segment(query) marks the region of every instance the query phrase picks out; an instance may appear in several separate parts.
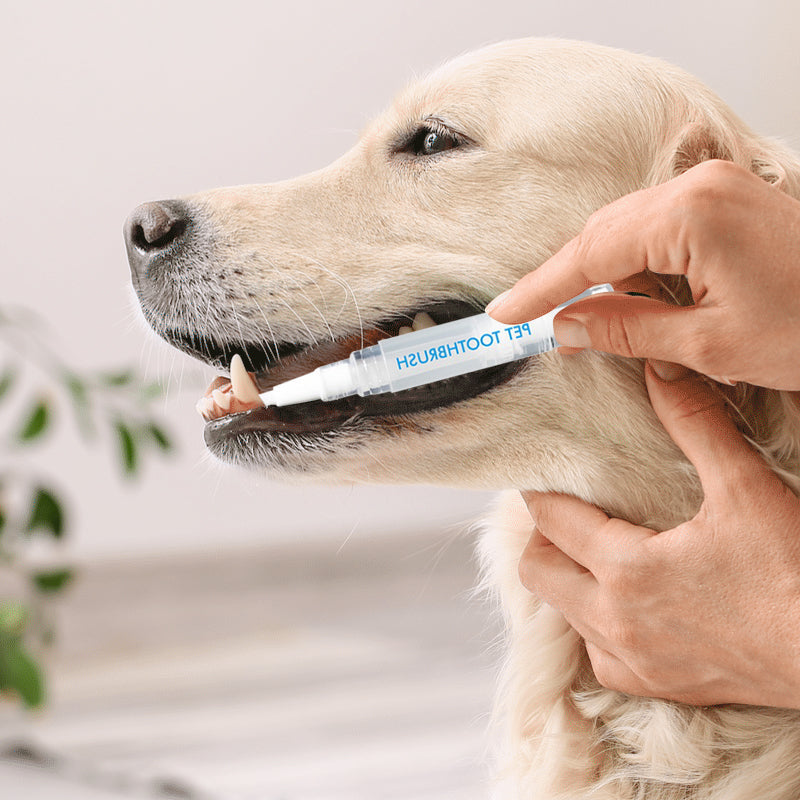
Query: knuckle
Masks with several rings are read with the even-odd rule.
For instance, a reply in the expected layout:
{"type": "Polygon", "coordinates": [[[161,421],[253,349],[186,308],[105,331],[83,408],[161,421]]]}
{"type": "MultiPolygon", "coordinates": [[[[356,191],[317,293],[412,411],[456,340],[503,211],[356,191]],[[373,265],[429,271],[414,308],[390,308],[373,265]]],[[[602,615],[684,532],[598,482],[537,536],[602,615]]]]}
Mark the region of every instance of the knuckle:
{"type": "Polygon", "coordinates": [[[720,370],[720,354],[721,350],[718,338],[722,334],[715,330],[713,338],[708,330],[699,324],[689,327],[693,321],[687,317],[686,322],[689,323],[682,346],[685,356],[683,360],[698,372],[705,374],[720,370]]]}
{"type": "Polygon", "coordinates": [[[692,375],[683,382],[681,392],[674,392],[666,402],[667,407],[671,417],[677,422],[686,421],[696,419],[703,423],[705,427],[712,426],[718,436],[725,433],[726,427],[723,422],[729,419],[726,409],[726,401],[723,393],[716,391],[705,382],[692,375]]]}
{"type": "Polygon", "coordinates": [[[652,568],[649,562],[643,559],[638,548],[615,548],[607,555],[605,559],[596,570],[598,579],[610,596],[620,603],[631,602],[642,591],[642,587],[648,585],[652,572],[652,568]]]}
{"type": "Polygon", "coordinates": [[[636,315],[628,316],[617,315],[607,317],[605,335],[608,346],[611,352],[627,357],[639,357],[644,355],[648,348],[644,340],[644,333],[639,319],[636,315]]]}
{"type": "Polygon", "coordinates": [[[598,682],[605,688],[614,691],[623,692],[627,692],[628,688],[621,679],[619,672],[615,665],[610,660],[598,655],[597,657],[590,657],[593,671],[598,682]]]}
{"type": "Polygon", "coordinates": [[[540,589],[539,582],[539,572],[534,558],[527,549],[518,563],[518,576],[521,583],[527,590],[534,593],[540,589]]]}
{"type": "Polygon", "coordinates": [[[556,496],[542,493],[525,493],[524,498],[531,516],[534,522],[535,526],[542,535],[546,536],[548,531],[556,524],[560,517],[558,513],[554,510],[554,506],[557,502],[556,496]]]}
{"type": "Polygon", "coordinates": [[[637,651],[627,650],[620,647],[613,656],[587,643],[587,652],[596,678],[601,685],[608,689],[634,695],[644,695],[652,697],[673,697],[680,691],[669,673],[657,659],[644,657],[637,651]]]}
{"type": "Polygon", "coordinates": [[[685,198],[688,208],[705,212],[712,209],[716,203],[725,200],[730,182],[738,177],[741,168],[729,161],[718,159],[711,159],[700,163],[686,173],[685,198]]]}
{"type": "Polygon", "coordinates": [[[634,688],[629,680],[626,680],[627,674],[619,661],[604,651],[587,643],[587,654],[591,663],[592,670],[597,680],[604,688],[614,691],[632,693],[634,688]]]}
{"type": "Polygon", "coordinates": [[[631,663],[631,670],[637,677],[640,683],[641,691],[649,696],[658,697],[666,697],[672,694],[670,683],[659,664],[653,660],[642,661],[640,658],[631,663]]]}
{"type": "Polygon", "coordinates": [[[681,178],[680,190],[675,198],[675,210],[682,219],[685,231],[690,232],[690,238],[697,243],[712,243],[716,241],[728,212],[736,203],[735,197],[743,175],[749,174],[746,170],[730,161],[712,159],[697,165],[684,174],[681,178]]]}
{"type": "Polygon", "coordinates": [[[697,165],[697,172],[709,186],[716,186],[736,178],[746,171],[740,166],[729,160],[723,159],[709,159],[697,165]]]}
{"type": "Polygon", "coordinates": [[[618,618],[610,623],[608,634],[609,640],[614,642],[619,651],[627,653],[638,651],[639,639],[636,626],[630,619],[624,618],[618,618]]]}
{"type": "Polygon", "coordinates": [[[595,219],[595,215],[591,215],[587,221],[584,227],[581,231],[575,238],[572,245],[574,249],[574,263],[583,265],[591,262],[595,246],[596,240],[597,223],[595,219]]]}
{"type": "Polygon", "coordinates": [[[622,557],[616,557],[613,562],[607,563],[597,570],[598,574],[598,579],[610,596],[614,598],[618,602],[624,602],[630,596],[634,582],[632,577],[633,569],[627,568],[623,561],[622,557]]]}
{"type": "Polygon", "coordinates": [[[600,233],[605,229],[607,220],[610,212],[608,206],[604,206],[594,210],[588,217],[578,241],[583,240],[585,245],[595,240],[600,233]]]}
{"type": "Polygon", "coordinates": [[[517,572],[520,583],[531,593],[543,599],[552,599],[553,591],[553,585],[552,570],[548,568],[549,560],[546,555],[547,548],[536,542],[537,538],[541,539],[541,534],[536,530],[517,563],[517,572]]]}
{"type": "Polygon", "coordinates": [[[594,625],[604,640],[609,643],[614,652],[619,653],[635,651],[638,643],[638,628],[634,616],[627,611],[628,604],[617,595],[606,591],[604,598],[599,599],[594,610],[594,625]]]}
{"type": "Polygon", "coordinates": [[[589,264],[593,262],[593,258],[597,247],[602,245],[607,238],[609,228],[615,216],[614,204],[602,207],[592,212],[586,220],[583,228],[573,241],[575,250],[576,263],[583,264],[589,264]]]}

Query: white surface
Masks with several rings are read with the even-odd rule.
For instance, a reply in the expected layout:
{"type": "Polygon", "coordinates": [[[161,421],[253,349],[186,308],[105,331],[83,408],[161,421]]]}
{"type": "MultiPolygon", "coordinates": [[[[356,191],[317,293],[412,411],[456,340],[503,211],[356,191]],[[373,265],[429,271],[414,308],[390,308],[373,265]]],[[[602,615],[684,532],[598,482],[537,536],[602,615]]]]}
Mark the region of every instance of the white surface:
{"type": "Polygon", "coordinates": [[[85,800],[120,800],[126,796],[131,800],[137,799],[124,792],[120,792],[104,787],[96,787],[38,769],[24,764],[6,763],[0,761],[0,787],[3,787],[4,795],[15,800],[23,797],[27,800],[85,800]]]}
{"type": "Polygon", "coordinates": [[[208,800],[479,800],[488,797],[487,730],[495,672],[489,645],[498,632],[483,604],[468,597],[476,580],[467,539],[448,543],[436,534],[375,541],[322,556],[310,547],[269,549],[208,557],[182,557],[87,568],[61,607],[61,648],[51,666],[51,706],[23,723],[0,704],[0,754],[8,741],[24,742],[54,757],[49,774],[0,761],[0,797],[31,800],[81,797],[75,787],[97,787],[84,800],[153,796],[145,791],[164,779],[208,794],[208,800]]]}
{"type": "Polygon", "coordinates": [[[586,39],[666,57],[702,77],[760,131],[800,142],[800,110],[796,88],[800,57],[796,44],[800,7],[792,0],[676,0],[656,5],[619,0],[571,2],[408,0],[400,5],[363,0],[332,2],[137,2],[4,2],[0,2],[0,60],[3,124],[0,128],[2,171],[0,258],[3,282],[2,302],[31,304],[47,318],[67,352],[87,367],[137,361],[154,372],[171,372],[185,391],[173,390],[164,411],[183,441],[177,466],[150,466],[136,493],[121,488],[102,454],[85,454],[68,437],[51,448],[41,471],[54,471],[75,496],[73,546],[81,556],[252,542],[260,539],[317,536],[340,542],[353,531],[399,530],[422,521],[449,524],[479,511],[485,496],[432,489],[294,490],[205,467],[194,401],[207,382],[182,356],[148,343],[132,311],[121,228],[126,215],[138,203],[220,185],[280,180],[320,167],[351,146],[364,123],[408,80],[451,56],[489,41],[527,35],[554,35],[586,39]]]}

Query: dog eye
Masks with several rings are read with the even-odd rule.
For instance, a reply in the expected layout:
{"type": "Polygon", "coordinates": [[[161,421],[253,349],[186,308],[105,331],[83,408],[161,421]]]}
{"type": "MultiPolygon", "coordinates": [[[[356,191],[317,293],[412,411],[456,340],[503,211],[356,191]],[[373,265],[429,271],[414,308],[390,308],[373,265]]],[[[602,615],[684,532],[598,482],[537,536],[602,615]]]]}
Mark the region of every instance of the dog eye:
{"type": "Polygon", "coordinates": [[[430,156],[448,150],[456,148],[461,144],[461,140],[454,134],[448,131],[428,126],[423,126],[416,131],[407,146],[407,151],[419,156],[430,156]]]}

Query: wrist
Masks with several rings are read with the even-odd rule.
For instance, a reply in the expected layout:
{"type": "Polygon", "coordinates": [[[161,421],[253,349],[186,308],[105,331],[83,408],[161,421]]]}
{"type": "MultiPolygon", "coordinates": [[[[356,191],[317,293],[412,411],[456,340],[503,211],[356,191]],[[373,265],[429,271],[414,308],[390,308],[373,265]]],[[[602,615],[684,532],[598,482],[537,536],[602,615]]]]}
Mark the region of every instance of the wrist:
{"type": "Polygon", "coordinates": [[[780,609],[776,609],[770,647],[774,655],[771,664],[765,664],[766,669],[763,678],[764,699],[760,704],[776,707],[800,710],[800,585],[791,598],[785,598],[789,601],[782,603],[780,609]]]}
{"type": "Polygon", "coordinates": [[[800,585],[795,593],[794,603],[784,612],[790,621],[789,637],[787,641],[786,652],[787,679],[789,686],[791,708],[800,710],[800,585]]]}

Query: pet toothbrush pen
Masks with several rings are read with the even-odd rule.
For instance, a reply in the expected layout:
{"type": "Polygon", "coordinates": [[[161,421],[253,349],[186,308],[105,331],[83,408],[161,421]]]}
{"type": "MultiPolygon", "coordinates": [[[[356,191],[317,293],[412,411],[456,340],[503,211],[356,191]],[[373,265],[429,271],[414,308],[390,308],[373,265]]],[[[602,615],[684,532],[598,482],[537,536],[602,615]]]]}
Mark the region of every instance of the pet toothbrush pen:
{"type": "Polygon", "coordinates": [[[593,295],[613,291],[609,284],[594,286],[542,316],[528,322],[506,326],[483,313],[382,340],[372,346],[355,351],[346,359],[322,366],[307,374],[284,382],[259,395],[265,406],[284,406],[316,400],[330,401],[357,394],[361,396],[400,391],[543,353],[558,347],[553,330],[553,319],[564,307],[593,295]]]}

